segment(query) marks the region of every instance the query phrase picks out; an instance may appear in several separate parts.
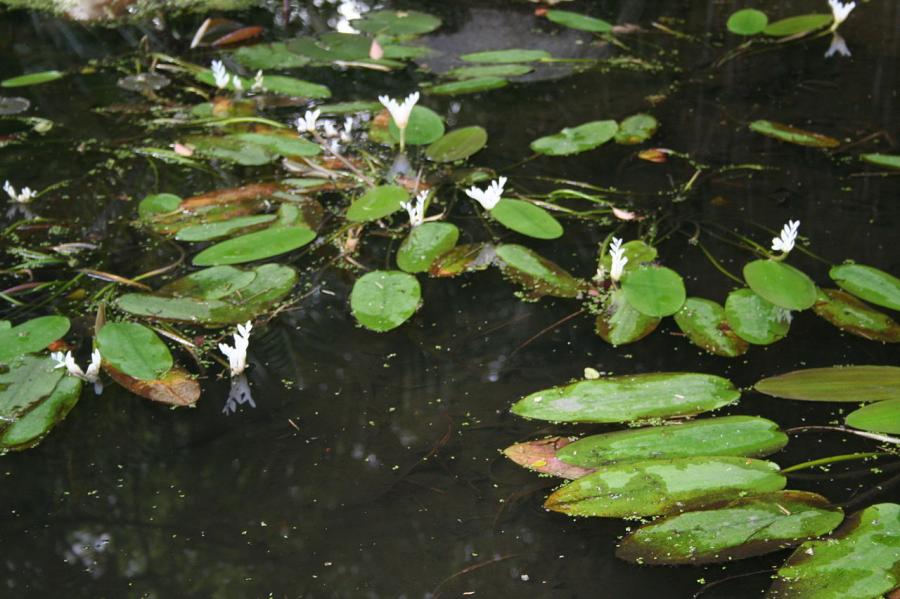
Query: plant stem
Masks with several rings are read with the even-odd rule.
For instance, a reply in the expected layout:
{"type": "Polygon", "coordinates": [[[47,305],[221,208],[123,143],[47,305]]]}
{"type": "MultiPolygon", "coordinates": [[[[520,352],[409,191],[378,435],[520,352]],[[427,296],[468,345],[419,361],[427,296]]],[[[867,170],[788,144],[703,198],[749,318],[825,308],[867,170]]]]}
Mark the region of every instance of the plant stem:
{"type": "Polygon", "coordinates": [[[822,458],[801,463],[781,470],[782,475],[792,472],[838,462],[880,457],[892,455],[884,452],[860,452],[858,453],[846,454],[822,458]]]}
{"type": "Polygon", "coordinates": [[[812,425],[792,428],[784,431],[786,434],[790,434],[810,431],[827,431],[842,432],[852,434],[885,443],[900,445],[900,438],[890,436],[876,433],[872,433],[840,426],[816,426],[812,425]]]}

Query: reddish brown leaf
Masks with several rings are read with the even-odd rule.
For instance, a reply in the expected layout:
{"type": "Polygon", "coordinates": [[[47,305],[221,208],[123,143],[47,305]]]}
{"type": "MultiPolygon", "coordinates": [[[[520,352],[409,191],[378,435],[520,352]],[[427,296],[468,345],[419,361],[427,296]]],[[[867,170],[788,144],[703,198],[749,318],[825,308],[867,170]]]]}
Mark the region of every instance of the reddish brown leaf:
{"type": "Polygon", "coordinates": [[[661,148],[652,148],[639,152],[638,157],[643,160],[656,163],[663,163],[667,162],[668,156],[668,151],[661,148]]]}
{"type": "Polygon", "coordinates": [[[514,462],[528,469],[541,473],[568,479],[576,479],[591,473],[596,470],[567,464],[556,457],[556,451],[572,442],[576,438],[556,437],[552,437],[544,439],[515,444],[503,450],[504,454],[514,462]]]}
{"type": "Polygon", "coordinates": [[[281,189],[280,185],[273,183],[257,183],[234,188],[221,189],[188,198],[181,202],[179,209],[183,211],[191,211],[205,206],[229,204],[255,200],[268,197],[281,189]]]}
{"type": "Polygon", "coordinates": [[[212,42],[212,46],[216,47],[238,43],[257,37],[262,34],[263,28],[259,26],[247,26],[224,35],[212,42]]]}
{"type": "Polygon", "coordinates": [[[201,392],[199,383],[186,371],[177,367],[170,370],[162,379],[150,381],[141,380],[131,377],[104,363],[103,368],[115,381],[133,393],[145,398],[170,405],[179,406],[191,406],[198,401],[201,392]]]}

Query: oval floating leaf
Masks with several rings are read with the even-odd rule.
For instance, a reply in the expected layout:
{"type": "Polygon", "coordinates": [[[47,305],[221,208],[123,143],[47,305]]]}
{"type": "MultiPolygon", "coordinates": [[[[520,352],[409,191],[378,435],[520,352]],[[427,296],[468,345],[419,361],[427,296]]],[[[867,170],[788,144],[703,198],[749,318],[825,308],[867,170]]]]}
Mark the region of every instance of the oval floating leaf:
{"type": "Polygon", "coordinates": [[[354,222],[364,222],[377,220],[385,217],[401,209],[401,204],[409,199],[409,194],[403,187],[396,185],[382,185],[370,189],[352,203],[347,212],[347,219],[354,222]]]}
{"type": "Polygon", "coordinates": [[[640,340],[654,331],[662,319],[644,315],[633,308],[625,299],[622,290],[614,290],[611,295],[607,307],[596,317],[595,330],[598,335],[607,342],[615,346],[631,343],[640,340]]]}
{"type": "Polygon", "coordinates": [[[310,62],[310,58],[301,54],[291,51],[285,42],[276,42],[269,44],[258,44],[239,48],[232,55],[237,62],[249,69],[259,70],[290,69],[304,66],[310,62]]]}
{"type": "Polygon", "coordinates": [[[181,229],[177,232],[175,238],[179,240],[193,242],[214,240],[222,237],[226,237],[249,228],[274,221],[277,217],[272,214],[239,217],[228,220],[205,224],[188,226],[181,229]]]}
{"type": "Polygon", "coordinates": [[[843,264],[830,268],[829,275],[840,287],[858,297],[871,303],[896,310],[900,310],[900,279],[890,274],[870,266],[858,264],[843,264]]]}
{"type": "Polygon", "coordinates": [[[900,326],[889,316],[873,309],[869,306],[848,293],[835,289],[820,289],[812,311],[843,331],[868,339],[889,343],[900,343],[900,326]]]}
{"type": "Polygon", "coordinates": [[[799,370],[761,380],[754,385],[755,389],[762,393],[780,398],[811,401],[846,402],[863,402],[888,400],[900,398],[900,367],[892,366],[855,365],[853,366],[840,366],[799,370]]]}
{"type": "Polygon", "coordinates": [[[520,76],[527,74],[533,71],[533,67],[528,65],[512,64],[499,64],[495,65],[475,66],[461,67],[447,72],[443,75],[455,79],[469,79],[487,77],[493,77],[502,78],[520,76]]]}
{"type": "Polygon", "coordinates": [[[397,253],[397,265],[402,270],[410,273],[427,272],[435,260],[449,251],[456,245],[459,235],[459,229],[451,223],[439,222],[426,222],[412,229],[402,243],[397,253]]]}
{"type": "Polygon", "coordinates": [[[783,37],[795,35],[815,30],[830,24],[833,20],[832,16],[827,14],[807,14],[786,18],[767,25],[762,32],[767,35],[777,37],[783,37]]]}
{"type": "Polygon", "coordinates": [[[68,331],[70,327],[70,322],[68,318],[61,316],[44,316],[29,320],[17,326],[0,330],[0,364],[4,364],[21,355],[41,351],[54,341],[63,337],[68,331]]]}
{"type": "Polygon", "coordinates": [[[427,147],[424,154],[431,160],[437,162],[452,162],[465,159],[481,150],[487,142],[487,133],[482,127],[472,126],[451,131],[427,147]]]}
{"type": "Polygon", "coordinates": [[[833,148],[841,144],[837,139],[816,133],[807,131],[785,124],[764,120],[758,120],[750,123],[750,129],[758,133],[792,144],[818,148],[833,148]]]}
{"type": "Polygon", "coordinates": [[[658,122],[653,116],[646,114],[636,114],[628,117],[619,123],[618,130],[615,136],[616,143],[627,145],[633,145],[641,143],[651,138],[658,128],[658,122]]]}
{"type": "Polygon", "coordinates": [[[727,298],[724,307],[727,323],[731,330],[739,337],[752,344],[759,345],[767,345],[778,341],[786,336],[790,327],[791,317],[789,311],[774,305],[765,300],[749,289],[738,289],[730,293],[727,298]]]}
{"type": "Polygon", "coordinates": [[[460,59],[467,62],[490,63],[494,64],[503,63],[512,63],[533,62],[552,57],[550,53],[543,50],[529,49],[509,49],[501,50],[480,52],[461,55],[460,59]]]}
{"type": "Polygon", "coordinates": [[[655,418],[670,418],[694,415],[725,406],[737,400],[741,394],[728,379],[712,375],[693,373],[649,373],[645,374],[617,376],[577,382],[569,385],[542,390],[527,396],[513,405],[511,411],[517,415],[533,419],[568,422],[622,423],[655,418]]]}
{"type": "Polygon", "coordinates": [[[322,153],[319,145],[302,138],[292,132],[288,134],[262,133],[242,133],[228,136],[232,139],[236,139],[246,144],[259,146],[271,153],[287,157],[294,156],[314,156],[322,153]]]}
{"type": "Polygon", "coordinates": [[[491,217],[510,229],[527,236],[539,239],[555,239],[561,237],[563,233],[563,227],[549,212],[537,205],[522,200],[502,198],[490,212],[491,217]]]}
{"type": "Polygon", "coordinates": [[[186,139],[185,144],[193,147],[195,151],[205,156],[229,161],[246,166],[257,166],[270,163],[275,159],[276,155],[261,146],[251,143],[243,142],[235,136],[193,136],[186,139]]]}
{"type": "Polygon", "coordinates": [[[525,287],[524,293],[530,298],[535,299],[547,295],[557,297],[577,297],[581,290],[583,283],[560,267],[526,247],[514,244],[505,244],[496,247],[496,255],[501,261],[501,267],[506,276],[525,287]]]}
{"type": "Polygon", "coordinates": [[[900,398],[869,404],[850,413],[845,420],[846,424],[855,428],[872,432],[890,434],[900,434],[900,398]]]}
{"type": "Polygon", "coordinates": [[[626,518],[680,513],[731,499],[736,495],[744,493],[767,493],[780,490],[785,486],[786,480],[775,463],[756,459],[732,457],[694,457],[660,460],[649,460],[612,465],[566,484],[549,496],[544,505],[548,509],[570,515],[626,518]]]}
{"type": "Polygon", "coordinates": [[[583,468],[562,462],[556,455],[556,451],[570,443],[571,439],[563,437],[552,437],[544,439],[515,444],[503,450],[504,454],[511,460],[519,465],[536,472],[568,479],[576,479],[595,471],[590,468],[583,468]]]}
{"type": "Polygon", "coordinates": [[[0,430],[9,423],[14,423],[24,416],[40,402],[50,396],[63,376],[65,369],[57,368],[57,362],[48,356],[23,355],[9,362],[7,371],[0,371],[0,430]]]}
{"type": "Polygon", "coordinates": [[[892,592],[900,583],[900,504],[883,503],[871,506],[850,516],[831,537],[816,541],[808,541],[798,547],[778,572],[778,576],[766,595],[770,598],[789,599],[813,598],[823,599],[877,598],[892,592]]]}
{"type": "Polygon", "coordinates": [[[136,323],[118,322],[107,324],[101,328],[96,337],[97,346],[103,357],[103,361],[118,370],[134,378],[148,381],[160,378],[173,367],[173,358],[167,347],[151,329],[136,323]]]}
{"type": "Polygon", "coordinates": [[[426,89],[427,93],[435,95],[447,95],[451,96],[482,92],[501,88],[507,86],[509,82],[504,78],[492,76],[485,76],[466,79],[459,81],[431,86],[426,89]]]}
{"type": "Polygon", "coordinates": [[[236,264],[260,260],[286,253],[306,245],[316,237],[316,233],[305,227],[274,227],[233,238],[216,244],[197,254],[193,259],[193,264],[197,266],[207,266],[236,264]]]}
{"type": "Polygon", "coordinates": [[[761,555],[796,545],[805,540],[829,533],[844,520],[841,508],[831,506],[825,498],[817,494],[799,491],[781,491],[774,494],[737,499],[715,509],[683,513],[647,524],[626,536],[616,552],[617,557],[626,561],[642,564],[665,565],[718,563],[761,555]]]}
{"type": "Polygon", "coordinates": [[[494,247],[484,243],[460,244],[438,258],[431,266],[429,274],[436,277],[452,277],[467,272],[482,270],[490,266],[495,257],[494,247]]]}
{"type": "Polygon", "coordinates": [[[614,138],[618,130],[618,124],[613,120],[589,122],[572,128],[565,128],[557,134],[540,138],[532,142],[530,146],[532,150],[538,153],[554,156],[569,155],[578,153],[593,149],[600,146],[614,138]]]}
{"type": "Polygon", "coordinates": [[[0,82],[0,86],[7,88],[20,87],[42,84],[62,78],[65,74],[56,70],[48,70],[46,71],[36,72],[7,79],[0,82]]]}
{"type": "Polygon", "coordinates": [[[768,24],[768,18],[766,14],[761,11],[754,9],[741,9],[731,14],[726,23],[727,29],[733,33],[744,36],[754,35],[763,31],[768,24]]]}
{"type": "Polygon", "coordinates": [[[0,116],[5,116],[18,114],[26,111],[30,108],[31,104],[27,98],[19,97],[0,97],[0,116]]]}
{"type": "Polygon", "coordinates": [[[138,206],[138,214],[141,219],[147,219],[156,215],[169,213],[178,210],[182,200],[179,196],[169,193],[162,193],[148,196],[143,199],[138,206]]]}
{"type": "Polygon", "coordinates": [[[331,97],[331,92],[326,86],[302,80],[289,77],[274,75],[263,75],[263,86],[266,91],[296,97],[318,99],[325,99],[331,97]]]}
{"type": "MultiPolygon", "coordinates": [[[[646,263],[653,262],[657,256],[657,252],[656,248],[647,244],[641,240],[632,240],[623,244],[621,247],[627,260],[624,268],[624,272],[635,270],[641,267],[646,263]]],[[[607,251],[601,258],[599,263],[603,270],[608,273],[611,269],[611,256],[607,251]]]]}
{"type": "Polygon", "coordinates": [[[234,294],[244,289],[253,282],[257,275],[255,270],[243,270],[230,266],[214,266],[190,274],[166,285],[160,289],[160,293],[177,297],[188,297],[204,299],[221,299],[234,294]]]}
{"type": "Polygon", "coordinates": [[[400,271],[372,271],[357,280],[351,293],[350,303],[353,315],[360,324],[373,331],[384,332],[391,330],[401,325],[413,315],[418,308],[421,297],[421,290],[418,282],[414,276],[400,271]]]}
{"type": "Polygon", "coordinates": [[[686,293],[683,280],[679,274],[669,268],[654,266],[645,266],[625,274],[622,280],[622,288],[626,301],[635,309],[645,315],[653,317],[661,317],[671,315],[680,310],[686,299],[686,293]]]}
{"type": "Polygon", "coordinates": [[[900,169],[900,155],[896,154],[872,153],[859,155],[863,161],[883,167],[893,169],[900,169]]]}
{"type": "MultiPolygon", "coordinates": [[[[443,122],[440,116],[429,108],[417,105],[413,107],[407,126],[405,142],[412,145],[419,145],[430,144],[441,138],[444,134],[445,130],[443,122]]],[[[392,118],[387,128],[391,136],[396,141],[400,141],[400,132],[392,118]]]]}
{"type": "Polygon", "coordinates": [[[744,354],[748,348],[748,343],[733,332],[728,324],[724,308],[716,302],[702,298],[691,297],[686,299],[684,305],[674,316],[675,321],[691,342],[712,354],[727,357],[734,357],[744,354]]]}
{"type": "Polygon", "coordinates": [[[565,10],[552,9],[546,11],[546,17],[553,22],[574,29],[598,33],[607,33],[612,31],[612,25],[604,20],[565,10]]]}
{"type": "Polygon", "coordinates": [[[596,468],[629,461],[704,456],[727,456],[760,457],[776,452],[787,444],[788,438],[774,422],[763,418],[748,416],[726,416],[679,424],[638,428],[589,436],[567,444],[555,453],[565,463],[588,468],[596,468]]]}
{"type": "Polygon", "coordinates": [[[768,260],[756,260],[746,264],[743,269],[744,278],[751,289],[758,295],[767,301],[786,310],[804,310],[810,307],[815,303],[817,294],[815,285],[805,273],[785,263],[766,259],[768,260]]]}
{"type": "Polygon", "coordinates": [[[351,21],[351,25],[358,30],[368,33],[397,36],[416,35],[430,32],[441,26],[441,20],[437,17],[420,11],[408,10],[382,10],[366,13],[363,18],[351,21]]]}
{"type": "Polygon", "coordinates": [[[58,383],[49,396],[41,400],[12,424],[0,423],[0,454],[7,450],[16,451],[23,450],[37,445],[50,431],[54,427],[63,420],[75,405],[80,397],[82,386],[82,381],[75,377],[63,377],[58,383]]]}

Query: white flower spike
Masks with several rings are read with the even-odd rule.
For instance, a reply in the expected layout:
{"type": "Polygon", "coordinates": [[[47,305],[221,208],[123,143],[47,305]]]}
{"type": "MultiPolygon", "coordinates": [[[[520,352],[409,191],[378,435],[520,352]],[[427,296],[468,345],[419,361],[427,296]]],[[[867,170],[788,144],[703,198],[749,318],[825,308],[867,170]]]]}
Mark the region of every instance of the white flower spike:
{"type": "Polygon", "coordinates": [[[850,13],[856,6],[856,2],[850,2],[846,4],[843,3],[839,0],[828,0],[828,3],[832,11],[834,21],[831,27],[832,31],[836,30],[846,19],[850,13]]]}
{"type": "Polygon", "coordinates": [[[217,59],[211,62],[211,68],[215,81],[216,86],[220,89],[223,89],[228,86],[230,79],[229,75],[223,63],[217,59]]]}
{"type": "Polygon", "coordinates": [[[238,75],[233,75],[232,80],[232,84],[235,90],[239,93],[243,91],[243,83],[238,75]]]}
{"type": "Polygon", "coordinates": [[[610,277],[613,281],[618,282],[622,275],[628,259],[624,254],[624,248],[622,248],[623,239],[613,237],[610,246],[609,250],[611,258],[611,264],[610,277]]]}
{"type": "Polygon", "coordinates": [[[425,202],[429,193],[428,189],[423,191],[419,192],[414,201],[405,202],[401,203],[401,206],[406,209],[409,215],[411,228],[414,228],[424,223],[425,215],[425,202]]]}
{"type": "Polygon", "coordinates": [[[779,237],[772,238],[772,251],[781,251],[785,256],[794,248],[800,222],[798,221],[791,221],[789,220],[782,230],[779,237]]]}
{"type": "Polygon", "coordinates": [[[507,179],[506,177],[502,176],[498,180],[492,181],[487,189],[483,190],[473,186],[465,191],[466,195],[480,203],[484,209],[489,211],[493,209],[501,199],[507,179]]]}
{"type": "Polygon", "coordinates": [[[96,395],[102,394],[103,389],[103,385],[99,378],[99,374],[102,358],[98,349],[93,349],[91,361],[86,371],[83,371],[77,364],[70,350],[64,354],[61,352],[54,352],[51,356],[57,363],[56,368],[66,368],[69,375],[74,376],[86,382],[93,384],[96,395]]]}
{"type": "Polygon", "coordinates": [[[344,124],[344,129],[340,133],[340,139],[342,143],[349,144],[352,140],[352,135],[354,124],[353,117],[346,117],[344,124]]]}
{"type": "Polygon", "coordinates": [[[37,196],[36,192],[27,187],[22,188],[20,192],[17,192],[15,188],[11,185],[9,181],[6,181],[3,187],[4,190],[13,201],[23,204],[28,203],[37,196]]]}
{"type": "Polygon", "coordinates": [[[337,129],[334,124],[330,121],[323,121],[323,133],[324,137],[329,138],[334,138],[338,137],[339,133],[337,129]]]}
{"type": "Polygon", "coordinates": [[[256,92],[260,92],[265,91],[263,70],[258,70],[255,76],[251,91],[256,92]]]}
{"type": "Polygon", "coordinates": [[[228,358],[229,362],[230,373],[232,377],[242,374],[246,368],[247,364],[247,352],[249,345],[249,339],[252,328],[252,323],[248,320],[245,324],[237,326],[237,332],[233,334],[234,342],[234,347],[223,343],[218,344],[219,350],[228,358]]]}
{"type": "Polygon", "coordinates": [[[403,152],[405,145],[405,131],[408,125],[410,116],[413,108],[418,101],[420,96],[419,92],[414,92],[408,96],[401,104],[386,95],[379,96],[378,98],[381,103],[389,112],[396,125],[400,131],[400,148],[403,152]]]}
{"type": "Polygon", "coordinates": [[[305,116],[297,119],[296,126],[299,132],[307,132],[314,135],[316,132],[317,120],[321,113],[319,109],[312,111],[306,111],[305,116]]]}

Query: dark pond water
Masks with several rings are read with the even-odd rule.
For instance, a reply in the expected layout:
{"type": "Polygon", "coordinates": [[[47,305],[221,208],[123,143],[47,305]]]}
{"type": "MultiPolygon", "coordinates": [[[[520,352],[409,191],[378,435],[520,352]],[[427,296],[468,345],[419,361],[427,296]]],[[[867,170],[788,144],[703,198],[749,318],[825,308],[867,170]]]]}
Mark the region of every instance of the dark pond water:
{"type": "MultiPolygon", "coordinates": [[[[712,357],[687,342],[669,318],[646,340],[614,349],[594,335],[592,319],[583,315],[551,327],[579,307],[566,300],[521,301],[495,268],[451,280],[422,278],[424,306],[408,324],[383,335],[360,329],[346,305],[356,273],[300,259],[306,285],[317,290],[253,335],[250,378],[256,406],[226,417],[227,380],[208,377],[197,409],[169,410],[110,386],[100,398],[86,393],[71,415],[36,449],[0,457],[0,595],[12,597],[542,597],[689,597],[706,583],[750,573],[708,590],[703,597],[759,597],[770,584],[769,570],[785,561],[786,551],[725,566],[658,568],[629,565],[614,558],[615,542],[633,522],[566,518],[540,506],[555,482],[518,468],[498,452],[511,443],[563,430],[509,415],[512,402],[533,391],[581,377],[585,366],[616,374],[682,370],[722,374],[744,388],[765,377],[798,368],[848,363],[897,364],[897,349],[841,333],[809,312],[796,316],[787,339],[736,359],[712,357]]],[[[824,59],[827,37],[741,57],[716,68],[712,63],[736,42],[724,35],[724,20],[741,2],[572,2],[571,8],[647,30],[622,37],[632,54],[668,65],[657,71],[616,68],[564,75],[551,69],[501,90],[452,98],[427,97],[423,102],[456,125],[482,124],[491,142],[473,161],[508,175],[519,190],[546,190],[539,177],[551,176],[634,192],[634,206],[668,210],[670,223],[702,222],[705,231],[719,224],[765,242],[788,218],[799,219],[811,249],[831,264],[850,258],[897,274],[900,177],[877,174],[858,161],[860,151],[897,151],[900,10],[895,2],[864,2],[841,28],[853,57],[824,59]],[[693,171],[682,162],[658,165],[636,159],[634,147],[612,145],[574,157],[537,159],[522,164],[530,140],[575,123],[652,111],[662,125],[652,144],[684,152],[707,164],[753,163],[774,166],[773,170],[702,177],[680,203],[659,195],[685,183],[693,171]],[[784,144],[748,131],[746,123],[759,117],[785,122],[862,144],[834,153],[784,144]],[[654,22],[690,37],[665,34],[654,22]]],[[[0,177],[40,189],[65,179],[71,184],[32,207],[35,213],[72,222],[78,237],[101,245],[96,268],[131,276],[172,260],[171,247],[151,246],[128,223],[137,200],[152,192],[195,193],[283,175],[277,167],[226,168],[210,174],[136,160],[123,149],[144,136],[145,101],[114,84],[123,71],[104,68],[23,90],[35,114],[56,123],[49,133],[0,149],[0,177]]],[[[185,48],[204,15],[171,17],[162,29],[152,25],[86,26],[36,13],[0,10],[0,79],[40,69],[73,70],[151,48],[207,65],[213,53],[185,48]]],[[[423,41],[457,53],[506,47],[543,47],[563,56],[616,55],[621,49],[592,46],[588,35],[561,33],[534,16],[532,3],[468,2],[405,3],[441,16],[446,25],[423,41]]],[[[854,462],[792,477],[789,486],[823,493],[836,503],[897,500],[896,471],[886,466],[877,474],[854,462]]],[[[685,278],[690,294],[722,300],[733,287],[687,240],[692,224],[662,241],[659,255],[685,278]]],[[[317,69],[300,75],[330,86],[336,100],[406,93],[423,76],[317,69]]],[[[524,242],[580,276],[591,276],[607,228],[567,221],[564,242],[524,242]]],[[[724,413],[764,415],[785,427],[840,422],[835,404],[784,402],[749,391],[724,413]]],[[[872,443],[836,435],[800,435],[771,459],[785,466],[831,454],[872,450],[872,443]]],[[[231,16],[265,26],[272,40],[326,25],[338,7],[302,7],[307,18],[283,25],[280,4],[231,16]]],[[[735,273],[749,253],[706,237],[707,246],[735,273]]],[[[791,262],[826,283],[828,265],[796,252],[791,262]]],[[[778,5],[784,15],[826,10],[825,2],[798,0],[778,5]]],[[[383,246],[362,254],[362,262],[385,260],[383,246]]],[[[86,315],[74,327],[88,338],[93,315],[86,315]]],[[[463,236],[484,237],[475,220],[463,236]]],[[[276,117],[286,121],[297,109],[285,109],[276,117]]],[[[5,135],[18,126],[2,120],[5,135]]],[[[578,432],[612,430],[589,425],[578,432]]]]}

